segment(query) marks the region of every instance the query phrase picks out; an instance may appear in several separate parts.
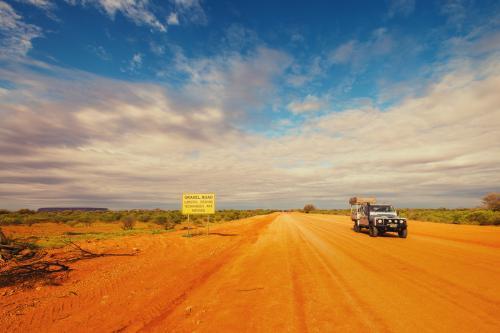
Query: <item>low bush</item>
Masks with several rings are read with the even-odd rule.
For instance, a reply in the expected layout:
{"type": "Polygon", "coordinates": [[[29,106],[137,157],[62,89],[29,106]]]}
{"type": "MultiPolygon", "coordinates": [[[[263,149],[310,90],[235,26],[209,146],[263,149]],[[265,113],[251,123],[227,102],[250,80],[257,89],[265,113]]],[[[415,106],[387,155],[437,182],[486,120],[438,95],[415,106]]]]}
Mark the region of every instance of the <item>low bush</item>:
{"type": "Polygon", "coordinates": [[[160,216],[156,216],[153,218],[153,222],[160,225],[164,225],[167,221],[167,217],[166,216],[158,215],[160,216]]]}
{"type": "MultiPolygon", "coordinates": [[[[433,222],[457,224],[491,225],[500,225],[500,212],[492,210],[478,208],[448,209],[444,208],[432,209],[414,209],[404,208],[402,209],[397,209],[400,216],[405,217],[412,220],[416,220],[433,222]]],[[[315,210],[314,213],[340,215],[350,216],[350,209],[333,209],[331,210],[315,210]]]]}
{"type": "Polygon", "coordinates": [[[409,219],[443,223],[464,224],[489,225],[500,225],[500,212],[483,209],[475,208],[471,209],[399,209],[400,215],[409,219]]]}
{"type": "MultiPolygon", "coordinates": [[[[181,222],[186,221],[187,217],[183,215],[177,210],[133,210],[111,211],[76,211],[36,212],[30,210],[25,209],[14,212],[2,210],[0,214],[0,225],[30,225],[47,222],[63,223],[75,226],[89,226],[93,223],[98,222],[114,223],[118,222],[122,223],[130,218],[136,221],[147,223],[152,222],[163,226],[168,229],[181,222]]],[[[257,209],[255,210],[220,210],[210,217],[210,222],[216,222],[236,220],[258,215],[268,214],[274,211],[268,210],[257,209]]],[[[190,216],[193,223],[203,224],[206,220],[207,216],[190,216]]]]}
{"type": "Polygon", "coordinates": [[[123,230],[130,230],[134,229],[136,222],[135,218],[131,216],[126,216],[122,218],[121,222],[121,226],[123,230]]]}

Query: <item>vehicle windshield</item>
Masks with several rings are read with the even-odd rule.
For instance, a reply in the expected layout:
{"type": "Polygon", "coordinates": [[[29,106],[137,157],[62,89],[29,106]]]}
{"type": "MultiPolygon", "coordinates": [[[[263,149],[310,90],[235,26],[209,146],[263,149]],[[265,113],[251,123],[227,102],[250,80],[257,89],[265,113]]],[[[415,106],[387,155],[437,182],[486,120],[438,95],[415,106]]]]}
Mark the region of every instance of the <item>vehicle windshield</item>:
{"type": "Polygon", "coordinates": [[[393,207],[389,205],[371,205],[370,207],[370,211],[373,212],[393,212],[395,211],[393,207]]]}

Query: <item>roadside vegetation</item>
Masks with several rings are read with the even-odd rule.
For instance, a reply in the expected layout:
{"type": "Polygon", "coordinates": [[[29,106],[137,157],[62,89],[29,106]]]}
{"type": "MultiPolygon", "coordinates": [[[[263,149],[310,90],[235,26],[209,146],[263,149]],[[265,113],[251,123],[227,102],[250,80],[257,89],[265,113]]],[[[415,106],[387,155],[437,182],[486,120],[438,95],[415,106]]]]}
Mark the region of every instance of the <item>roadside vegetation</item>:
{"type": "Polygon", "coordinates": [[[471,209],[452,209],[441,208],[437,209],[400,209],[399,211],[402,216],[412,220],[416,220],[436,222],[444,223],[461,224],[484,225],[500,225],[500,212],[484,209],[477,208],[471,209]]]}
{"type": "MultiPolygon", "coordinates": [[[[456,224],[487,225],[500,225],[500,212],[481,208],[445,209],[447,208],[429,209],[424,209],[405,208],[401,209],[396,209],[401,216],[411,220],[427,221],[432,222],[456,224]]],[[[311,213],[320,214],[326,214],[350,216],[350,209],[334,209],[332,210],[317,210],[311,211],[311,213]]]]}
{"type": "MultiPolygon", "coordinates": [[[[62,247],[71,242],[76,242],[88,240],[100,240],[140,234],[157,234],[183,228],[182,223],[188,219],[176,210],[133,210],[111,211],[48,211],[38,212],[27,209],[22,209],[15,211],[0,209],[0,235],[2,243],[23,242],[42,248],[53,248],[62,247]]],[[[210,216],[210,223],[218,223],[272,213],[272,210],[221,210],[210,216]]],[[[190,226],[201,226],[205,224],[208,216],[190,216],[190,226]]]]}
{"type": "MultiPolygon", "coordinates": [[[[500,193],[489,193],[482,198],[483,206],[480,208],[469,208],[449,209],[445,208],[429,209],[423,209],[407,208],[397,209],[398,213],[403,217],[413,220],[455,224],[486,225],[500,225],[500,193]]],[[[350,209],[333,209],[327,210],[315,209],[313,204],[307,204],[302,211],[309,213],[340,215],[350,216],[350,209]]]]}
{"type": "MultiPolygon", "coordinates": [[[[177,210],[134,210],[112,211],[72,211],[38,212],[27,209],[21,209],[17,211],[9,211],[1,208],[0,213],[0,226],[9,225],[26,225],[30,226],[34,224],[51,222],[67,224],[73,226],[90,226],[94,223],[98,222],[113,223],[121,223],[124,230],[130,230],[134,228],[136,222],[153,223],[163,226],[168,230],[187,219],[177,210]]],[[[268,214],[274,212],[271,210],[259,210],[220,210],[210,217],[210,222],[222,222],[240,219],[258,215],[268,214]]],[[[191,222],[196,224],[205,222],[208,216],[201,216],[195,215],[190,217],[191,222]]]]}

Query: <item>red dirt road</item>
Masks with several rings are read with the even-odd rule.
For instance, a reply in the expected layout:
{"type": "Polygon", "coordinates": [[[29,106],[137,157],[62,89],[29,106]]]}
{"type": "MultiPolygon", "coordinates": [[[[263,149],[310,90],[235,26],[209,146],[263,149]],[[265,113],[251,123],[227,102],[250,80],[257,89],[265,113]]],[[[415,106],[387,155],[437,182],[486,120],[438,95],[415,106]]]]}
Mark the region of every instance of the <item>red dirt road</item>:
{"type": "Polygon", "coordinates": [[[141,248],[140,255],[133,257],[104,257],[76,263],[67,280],[60,286],[48,286],[4,296],[0,288],[0,329],[7,332],[111,332],[115,331],[134,332],[330,332],[336,331],[403,332],[499,332],[500,326],[500,228],[410,222],[408,239],[387,236],[376,238],[354,233],[348,217],[292,213],[257,217],[215,227],[212,235],[189,238],[180,237],[179,233],[132,237],[127,239],[102,242],[99,247],[141,248]]]}

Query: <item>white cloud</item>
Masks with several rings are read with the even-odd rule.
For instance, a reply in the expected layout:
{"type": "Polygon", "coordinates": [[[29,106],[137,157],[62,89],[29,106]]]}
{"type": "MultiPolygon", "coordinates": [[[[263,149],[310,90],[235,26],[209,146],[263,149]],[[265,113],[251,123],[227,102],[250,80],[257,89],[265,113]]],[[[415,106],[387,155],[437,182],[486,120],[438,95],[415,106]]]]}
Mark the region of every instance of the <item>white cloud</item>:
{"type": "Polygon", "coordinates": [[[287,108],[293,113],[296,114],[306,113],[311,112],[320,111],[325,108],[326,104],[324,100],[312,95],[308,95],[301,101],[294,101],[288,104],[287,108]]]}
{"type": "Polygon", "coordinates": [[[295,87],[299,87],[304,85],[306,83],[311,82],[317,79],[325,76],[326,71],[325,69],[330,65],[325,61],[323,60],[321,56],[315,56],[304,64],[297,61],[293,64],[291,73],[286,78],[287,83],[295,87]]]}
{"type": "Polygon", "coordinates": [[[413,12],[415,8],[415,0],[391,0],[389,4],[389,8],[388,15],[389,17],[400,16],[406,17],[413,13],[413,12]]]}
{"type": "Polygon", "coordinates": [[[184,89],[191,96],[187,100],[194,104],[209,102],[221,109],[227,111],[227,115],[232,118],[238,118],[242,116],[256,114],[267,104],[276,91],[275,79],[283,75],[285,71],[292,63],[292,59],[286,53],[264,47],[259,47],[244,56],[238,53],[230,53],[211,58],[188,59],[179,51],[176,58],[175,70],[183,72],[189,76],[189,80],[184,89]]]}
{"type": "Polygon", "coordinates": [[[355,53],[357,49],[358,41],[354,40],[351,40],[339,46],[331,53],[330,58],[331,62],[334,64],[344,64],[350,62],[355,53]]]}
{"type": "Polygon", "coordinates": [[[231,52],[238,51],[246,47],[253,47],[260,43],[257,33],[253,30],[247,28],[240,24],[232,24],[227,28],[225,29],[224,34],[222,41],[225,45],[223,47],[227,48],[231,52]]]}
{"type": "Polygon", "coordinates": [[[137,53],[133,55],[132,58],[129,63],[128,69],[131,71],[135,71],[141,68],[142,66],[143,56],[141,53],[137,53]]]}
{"type": "Polygon", "coordinates": [[[154,42],[150,42],[150,48],[151,50],[154,54],[159,56],[164,54],[165,52],[165,46],[154,42]]]}
{"type": "MultiPolygon", "coordinates": [[[[79,4],[84,5],[92,5],[97,7],[103,11],[109,16],[114,19],[117,13],[121,13],[125,17],[140,26],[145,25],[161,32],[166,32],[168,25],[179,25],[181,21],[204,25],[208,20],[205,12],[199,0],[170,0],[175,9],[166,19],[165,23],[159,19],[153,10],[150,0],[66,0],[67,3],[74,5],[79,4]]],[[[47,0],[21,0],[36,3],[42,3],[47,0]]]]}
{"type": "Polygon", "coordinates": [[[482,55],[500,51],[500,32],[496,27],[496,23],[491,23],[481,27],[479,27],[473,30],[469,33],[463,36],[455,36],[445,41],[441,53],[442,56],[460,56],[464,57],[475,56],[480,56],[482,55]]]}
{"type": "Polygon", "coordinates": [[[170,0],[170,2],[174,4],[177,14],[184,18],[182,22],[186,21],[197,24],[205,25],[208,21],[207,16],[201,4],[200,0],[170,0]]]}
{"type": "Polygon", "coordinates": [[[290,38],[292,42],[296,43],[300,43],[305,41],[305,39],[304,35],[299,32],[296,31],[292,33],[290,38]]]}
{"type": "Polygon", "coordinates": [[[179,21],[177,13],[173,12],[171,13],[170,13],[167,19],[168,26],[169,25],[179,25],[179,21]]]}
{"type": "Polygon", "coordinates": [[[54,3],[48,0],[15,0],[22,3],[24,3],[29,4],[45,10],[47,10],[52,9],[55,5],[54,3]]]}
{"type": "Polygon", "coordinates": [[[0,126],[1,183],[0,198],[4,205],[98,204],[114,207],[151,207],[178,204],[178,195],[183,191],[217,191],[221,205],[298,206],[310,200],[323,206],[344,205],[351,194],[374,194],[397,205],[474,205],[477,198],[500,182],[500,150],[495,143],[500,141],[500,69],[497,56],[480,63],[457,61],[420,96],[410,98],[386,111],[370,107],[339,111],[310,118],[303,124],[286,123],[287,133],[271,137],[236,129],[231,119],[234,103],[258,105],[251,97],[259,98],[259,94],[245,92],[261,85],[272,90],[272,80],[261,76],[283,61],[277,51],[263,49],[249,59],[238,57],[214,63],[207,60],[183,63],[191,71],[192,83],[179,91],[169,91],[155,84],[128,83],[100,78],[91,74],[51,67],[57,77],[46,77],[36,72],[2,69],[0,75],[7,80],[16,82],[17,89],[3,91],[0,107],[5,116],[0,126]],[[236,84],[250,83],[240,91],[236,84]],[[262,72],[252,73],[262,67],[262,72]]]}
{"type": "Polygon", "coordinates": [[[106,61],[110,61],[112,58],[112,57],[106,49],[102,46],[97,46],[89,45],[88,48],[89,50],[102,60],[106,61]]]}
{"type": "Polygon", "coordinates": [[[469,10],[470,2],[465,0],[447,0],[442,2],[441,9],[441,13],[446,16],[447,16],[447,20],[449,24],[454,25],[460,28],[462,24],[466,18],[469,10]]]}
{"type": "Polygon", "coordinates": [[[355,68],[362,68],[369,61],[376,57],[386,55],[392,51],[394,42],[393,39],[386,28],[379,28],[372,31],[372,33],[369,39],[365,41],[353,40],[348,41],[340,45],[330,53],[329,60],[331,64],[349,64],[355,68]]]}
{"type": "Polygon", "coordinates": [[[91,4],[101,9],[113,19],[118,12],[120,13],[138,25],[145,25],[161,32],[166,32],[166,26],[162,23],[158,19],[150,8],[150,4],[149,0],[67,0],[67,2],[74,5],[80,3],[83,5],[91,4]]]}
{"type": "Polygon", "coordinates": [[[32,40],[42,36],[42,32],[40,28],[34,25],[23,22],[21,16],[17,14],[13,8],[7,2],[0,1],[0,57],[13,58],[25,56],[32,47],[32,40]]]}

